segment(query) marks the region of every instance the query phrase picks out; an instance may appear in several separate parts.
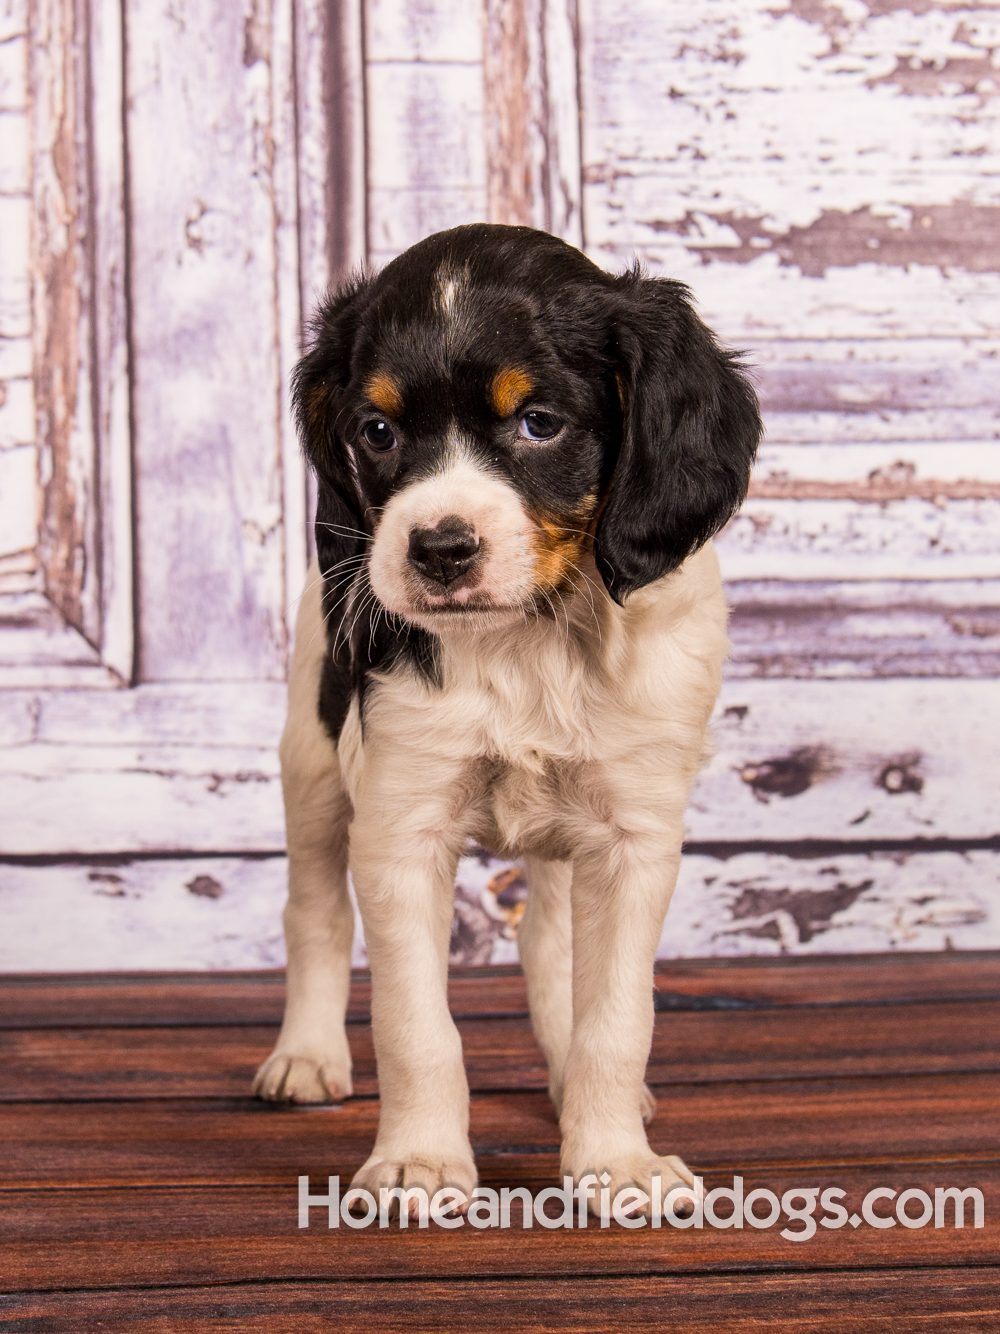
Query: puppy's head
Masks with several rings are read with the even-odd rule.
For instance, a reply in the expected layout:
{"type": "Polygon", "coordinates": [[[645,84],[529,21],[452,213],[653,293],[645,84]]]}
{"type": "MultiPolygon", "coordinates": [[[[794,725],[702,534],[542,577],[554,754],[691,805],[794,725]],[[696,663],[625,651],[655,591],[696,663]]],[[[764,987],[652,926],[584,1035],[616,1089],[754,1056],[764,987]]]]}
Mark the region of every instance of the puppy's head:
{"type": "Polygon", "coordinates": [[[645,278],[637,269],[613,278],[559,239],[527,228],[473,225],[432,236],[393,261],[377,276],[354,280],[328,301],[316,316],[313,345],[295,373],[295,401],[304,445],[320,479],[316,543],[329,587],[366,577],[378,603],[404,621],[436,632],[458,624],[472,629],[550,606],[552,594],[571,588],[580,562],[592,549],[605,586],[616,601],[674,569],[730,519],[744,497],[761,428],[754,393],[738,367],[694,313],[682,284],[645,278]]]}

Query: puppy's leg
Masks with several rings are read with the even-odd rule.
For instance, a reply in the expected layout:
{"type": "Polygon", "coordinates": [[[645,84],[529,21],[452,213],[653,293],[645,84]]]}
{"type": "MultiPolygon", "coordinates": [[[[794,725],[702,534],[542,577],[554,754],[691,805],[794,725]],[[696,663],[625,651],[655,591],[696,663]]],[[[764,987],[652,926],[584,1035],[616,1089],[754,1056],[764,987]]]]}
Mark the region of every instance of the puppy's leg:
{"type": "MultiPolygon", "coordinates": [[[[377,1058],[381,1108],[378,1134],[372,1155],[354,1177],[353,1185],[370,1190],[377,1198],[380,1188],[423,1186],[429,1196],[445,1185],[456,1186],[469,1196],[478,1179],[468,1136],[468,1091],[460,1038],[447,1005],[447,969],[454,896],[454,878],[460,850],[440,833],[454,823],[453,806],[412,785],[393,802],[383,792],[358,800],[357,816],[351,831],[351,867],[364,923],[372,976],[372,1029],[377,1058]]],[[[397,782],[406,784],[414,768],[406,762],[395,766],[397,782]]]]}
{"type": "Polygon", "coordinates": [[[314,564],[298,615],[295,652],[289,685],[289,714],[280,749],[289,857],[289,898],[283,915],[288,958],[285,1016],[277,1045],[256,1075],[252,1091],[261,1098],[306,1103],[337,1101],[351,1094],[351,1063],[344,1023],[350,980],[350,964],[354,922],[347,886],[347,838],[350,804],[343,785],[337,751],[320,720],[318,710],[320,672],[327,647],[321,609],[321,584],[314,564]]]}
{"type": "Polygon", "coordinates": [[[643,1079],[653,1031],[653,964],[663,922],[679,869],[681,836],[679,827],[668,835],[628,834],[616,829],[575,861],[572,887],[574,1028],[566,1070],[561,1126],[563,1134],[562,1169],[579,1180],[584,1173],[610,1173],[611,1198],[628,1183],[650,1194],[653,1174],[660,1174],[664,1194],[675,1185],[692,1185],[693,1177],[677,1156],[658,1157],[650,1150],[643,1123],[646,1099],[643,1079]]]}
{"type": "Polygon", "coordinates": [[[571,864],[526,857],[523,862],[529,893],[524,913],[517,930],[518,951],[525,977],[533,1030],[546,1058],[549,1071],[549,1092],[558,1114],[562,1108],[564,1070],[569,1051],[573,1027],[572,967],[571,864]]]}

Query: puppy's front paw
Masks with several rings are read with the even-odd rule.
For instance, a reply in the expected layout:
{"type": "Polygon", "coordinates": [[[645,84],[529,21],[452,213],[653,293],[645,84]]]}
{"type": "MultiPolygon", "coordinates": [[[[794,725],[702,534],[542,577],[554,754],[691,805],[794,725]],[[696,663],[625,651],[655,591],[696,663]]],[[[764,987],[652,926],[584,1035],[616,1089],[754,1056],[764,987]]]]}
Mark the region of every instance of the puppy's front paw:
{"type": "MultiPolygon", "coordinates": [[[[405,1192],[422,1186],[430,1202],[437,1191],[445,1187],[454,1187],[465,1195],[466,1203],[455,1208],[454,1213],[467,1213],[469,1200],[479,1178],[472,1155],[456,1152],[442,1156],[420,1153],[387,1157],[374,1153],[354,1176],[351,1187],[367,1189],[379,1202],[380,1190],[401,1187],[405,1192]]],[[[419,1211],[419,1200],[412,1196],[404,1202],[409,1216],[416,1219],[419,1211]]],[[[396,1217],[401,1209],[398,1197],[391,1202],[390,1217],[396,1217]]]]}
{"type": "MultiPolygon", "coordinates": [[[[661,1201],[673,1188],[682,1186],[694,1189],[694,1176],[682,1159],[675,1155],[657,1156],[636,1154],[619,1157],[595,1166],[568,1162],[564,1154],[563,1172],[572,1175],[577,1185],[586,1174],[592,1173],[598,1177],[598,1183],[591,1185],[592,1195],[589,1201],[590,1212],[598,1216],[600,1212],[600,1190],[607,1187],[612,1207],[618,1193],[630,1185],[644,1192],[649,1202],[643,1208],[637,1204],[628,1210],[633,1216],[650,1215],[652,1210],[653,1177],[659,1175],[661,1201]]],[[[691,1210],[689,1203],[682,1199],[674,1210],[680,1217],[691,1210]]],[[[598,1162],[601,1154],[587,1156],[598,1162]]]]}
{"type": "Polygon", "coordinates": [[[338,1102],[352,1094],[350,1061],[340,1057],[330,1056],[318,1059],[276,1051],[259,1067],[251,1089],[254,1096],[269,1101],[309,1104],[338,1102]]]}

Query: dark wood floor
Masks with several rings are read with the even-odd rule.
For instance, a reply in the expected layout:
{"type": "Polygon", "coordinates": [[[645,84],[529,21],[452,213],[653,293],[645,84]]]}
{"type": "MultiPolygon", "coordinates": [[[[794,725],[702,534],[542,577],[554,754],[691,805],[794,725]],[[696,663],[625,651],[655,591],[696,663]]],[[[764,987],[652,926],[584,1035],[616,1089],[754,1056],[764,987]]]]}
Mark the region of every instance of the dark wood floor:
{"type": "MultiPolygon", "coordinates": [[[[806,1243],[781,1239],[782,1221],[767,1230],[623,1229],[474,1231],[328,1229],[319,1210],[308,1231],[297,1228],[295,1179],[308,1172],[316,1188],[332,1172],[348,1178],[371,1148],[378,1110],[365,978],[355,982],[350,1029],[358,1095],[339,1109],[273,1109],[247,1098],[250,1074],[271,1045],[282,1006],[282,978],[268,974],[0,979],[0,1331],[265,1331],[494,1329],[572,1331],[644,1328],[726,1331],[1000,1330],[1000,954],[666,964],[658,976],[658,1018],[649,1074],[661,1107],[650,1136],[656,1149],[681,1153],[713,1189],[742,1172],[747,1188],[843,1187],[851,1211],[872,1187],[979,1187],[986,1199],[986,1227],[945,1227],[820,1230],[806,1243]]],[[[451,990],[472,1086],[472,1135],[483,1184],[540,1187],[557,1183],[558,1133],[516,969],[472,969],[455,976],[451,990]]]]}

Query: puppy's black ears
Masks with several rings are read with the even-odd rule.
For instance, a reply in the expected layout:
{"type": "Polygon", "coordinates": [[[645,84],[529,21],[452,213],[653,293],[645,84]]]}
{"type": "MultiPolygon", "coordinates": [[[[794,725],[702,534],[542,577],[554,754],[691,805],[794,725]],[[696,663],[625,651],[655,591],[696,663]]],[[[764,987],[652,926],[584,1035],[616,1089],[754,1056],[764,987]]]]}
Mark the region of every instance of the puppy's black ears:
{"type": "Polygon", "coordinates": [[[351,277],[323,301],[309,323],[309,347],[292,374],[292,402],[302,448],[321,479],[328,477],[338,483],[348,464],[343,449],[336,440],[345,391],[350,380],[352,359],[362,312],[373,280],[360,274],[351,277]]]}
{"type": "Polygon", "coordinates": [[[623,413],[622,440],[608,495],[595,535],[596,563],[610,594],[620,605],[629,594],[675,569],[723,527],[743,502],[762,429],[756,395],[735,354],[723,351],[692,308],[688,289],[679,282],[644,277],[637,268],[616,279],[610,351],[623,413]]]}
{"type": "Polygon", "coordinates": [[[310,324],[310,347],[294,370],[292,378],[292,402],[302,447],[318,477],[316,545],[322,572],[328,574],[362,549],[364,539],[356,535],[364,530],[360,501],[342,434],[345,392],[351,377],[351,364],[361,318],[373,280],[360,274],[348,280],[322,303],[310,324]]]}

